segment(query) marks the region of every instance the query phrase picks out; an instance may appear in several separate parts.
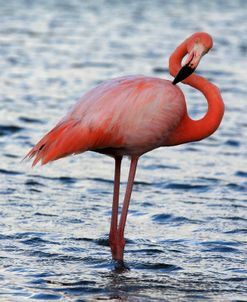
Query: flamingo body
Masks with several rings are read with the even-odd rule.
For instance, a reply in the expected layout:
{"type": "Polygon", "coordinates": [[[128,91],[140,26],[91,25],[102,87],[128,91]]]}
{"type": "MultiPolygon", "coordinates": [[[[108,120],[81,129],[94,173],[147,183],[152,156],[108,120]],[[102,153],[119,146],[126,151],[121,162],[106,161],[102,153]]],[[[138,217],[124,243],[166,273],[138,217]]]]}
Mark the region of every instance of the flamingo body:
{"type": "Polygon", "coordinates": [[[160,146],[171,146],[200,140],[206,138],[216,131],[220,124],[224,113],[224,104],[219,89],[206,79],[193,73],[203,55],[207,53],[213,44],[211,36],[206,33],[200,32],[192,35],[179,45],[170,57],[169,64],[170,73],[176,78],[172,81],[138,75],[122,77],[106,81],[91,90],[83,96],[60,122],[35,145],[27,155],[29,158],[34,157],[33,166],[40,161],[44,164],[71,154],[75,154],[90,150],[112,156],[115,160],[115,169],[111,224],[109,238],[113,261],[116,261],[116,267],[125,268],[123,260],[125,242],[124,237],[124,232],[130,199],[138,160],[141,155],[160,146]],[[202,92],[208,102],[208,109],[204,117],[196,121],[192,120],[188,115],[184,96],[180,88],[174,85],[181,81],[202,92]],[[120,219],[118,214],[121,165],[122,157],[126,155],[131,157],[130,170],[125,195],[121,212],[120,219]],[[184,67],[181,66],[182,59],[188,54],[184,67]]]}
{"type": "Polygon", "coordinates": [[[81,98],[64,118],[30,151],[30,156],[36,156],[34,163],[35,164],[40,160],[44,164],[50,161],[66,156],[70,154],[79,153],[90,150],[114,156],[119,155],[141,155],[151,150],[166,144],[167,138],[174,129],[176,129],[186,112],[186,105],[184,96],[180,88],[174,85],[169,81],[157,78],[141,76],[127,76],[106,81],[91,90],[83,96],[81,98]]]}

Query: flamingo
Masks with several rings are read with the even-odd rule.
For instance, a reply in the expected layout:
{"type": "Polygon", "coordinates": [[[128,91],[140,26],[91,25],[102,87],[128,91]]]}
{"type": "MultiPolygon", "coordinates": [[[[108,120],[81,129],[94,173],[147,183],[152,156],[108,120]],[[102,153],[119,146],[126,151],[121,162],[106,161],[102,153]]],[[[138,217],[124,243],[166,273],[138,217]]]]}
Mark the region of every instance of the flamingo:
{"type": "Polygon", "coordinates": [[[163,146],[168,147],[201,140],[209,136],[216,131],[220,124],[224,113],[224,104],[219,89],[213,84],[201,76],[193,74],[203,55],[207,53],[212,47],[213,43],[212,37],[206,32],[197,32],[186,39],[177,47],[170,57],[169,62],[169,71],[174,78],[173,82],[159,78],[137,75],[120,77],[105,81],[85,94],[80,99],[61,121],[35,145],[26,156],[33,159],[33,166],[39,162],[43,165],[66,156],[87,151],[93,151],[113,157],[115,161],[115,167],[112,212],[109,236],[109,243],[115,268],[126,268],[124,261],[124,250],[125,244],[124,233],[130,200],[138,161],[141,155],[156,148],[163,146]],[[207,100],[208,108],[204,117],[199,120],[194,120],[189,117],[183,92],[176,84],[181,81],[185,84],[189,85],[202,92],[207,100]],[[130,166],[128,180],[121,213],[119,213],[119,194],[122,156],[128,156],[130,160],[130,166]],[[182,68],[182,59],[188,55],[182,68]]]}

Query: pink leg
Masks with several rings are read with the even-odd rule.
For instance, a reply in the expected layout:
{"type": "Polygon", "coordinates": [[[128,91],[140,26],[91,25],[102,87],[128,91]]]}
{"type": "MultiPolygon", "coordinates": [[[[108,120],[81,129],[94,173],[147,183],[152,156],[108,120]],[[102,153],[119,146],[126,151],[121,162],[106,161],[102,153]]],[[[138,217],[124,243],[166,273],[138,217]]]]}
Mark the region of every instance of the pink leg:
{"type": "Polygon", "coordinates": [[[113,200],[112,207],[112,211],[111,224],[109,238],[109,244],[111,248],[112,254],[113,256],[116,252],[117,234],[118,217],[119,197],[120,177],[122,156],[118,157],[115,157],[115,166],[114,185],[113,200]]]}
{"type": "Polygon", "coordinates": [[[116,260],[120,266],[124,267],[123,260],[124,248],[125,246],[124,231],[127,217],[129,205],[131,195],[135,176],[136,169],[138,161],[138,157],[132,157],[130,167],[128,181],[125,195],[123,203],[122,211],[120,220],[117,232],[117,239],[116,250],[114,254],[112,254],[114,260],[116,260]]]}

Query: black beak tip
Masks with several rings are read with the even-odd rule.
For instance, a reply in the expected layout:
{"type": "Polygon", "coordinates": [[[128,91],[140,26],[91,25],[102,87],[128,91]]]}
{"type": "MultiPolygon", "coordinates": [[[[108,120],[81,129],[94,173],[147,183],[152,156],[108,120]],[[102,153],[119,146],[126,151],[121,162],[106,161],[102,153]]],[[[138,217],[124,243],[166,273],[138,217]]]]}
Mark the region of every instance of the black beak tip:
{"type": "Polygon", "coordinates": [[[173,85],[175,85],[180,82],[177,77],[177,75],[172,82],[173,85]]]}
{"type": "Polygon", "coordinates": [[[184,65],[180,70],[174,79],[172,83],[174,85],[175,85],[180,82],[182,81],[192,74],[195,70],[195,68],[192,68],[187,65],[184,65]]]}

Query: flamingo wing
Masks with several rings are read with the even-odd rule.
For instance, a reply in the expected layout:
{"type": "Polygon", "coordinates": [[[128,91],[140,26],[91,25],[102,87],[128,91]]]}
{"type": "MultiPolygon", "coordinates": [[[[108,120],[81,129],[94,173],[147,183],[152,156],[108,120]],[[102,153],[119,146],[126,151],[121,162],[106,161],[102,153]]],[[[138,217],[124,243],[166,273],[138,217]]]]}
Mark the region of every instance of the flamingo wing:
{"type": "Polygon", "coordinates": [[[171,82],[155,78],[140,76],[129,76],[111,80],[104,82],[84,95],[61,121],[36,144],[26,156],[30,158],[34,157],[33,165],[37,164],[40,160],[42,165],[70,154],[75,154],[90,150],[108,154],[106,150],[118,150],[122,155],[141,154],[160,146],[172,130],[177,127],[185,111],[185,103],[183,95],[180,89],[171,84],[171,82]]]}

